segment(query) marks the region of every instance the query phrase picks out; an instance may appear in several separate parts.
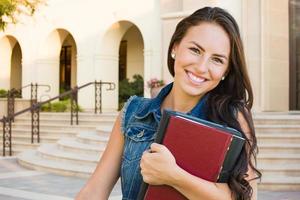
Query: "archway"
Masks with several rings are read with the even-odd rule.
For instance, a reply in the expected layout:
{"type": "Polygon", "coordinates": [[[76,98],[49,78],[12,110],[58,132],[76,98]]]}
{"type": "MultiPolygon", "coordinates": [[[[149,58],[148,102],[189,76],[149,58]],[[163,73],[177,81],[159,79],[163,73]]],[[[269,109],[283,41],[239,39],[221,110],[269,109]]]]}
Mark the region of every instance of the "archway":
{"type": "Polygon", "coordinates": [[[22,84],[22,51],[19,43],[15,37],[11,36],[6,36],[0,39],[0,89],[4,89],[6,90],[14,88],[17,89],[21,88],[22,84]]]}
{"type": "Polygon", "coordinates": [[[77,50],[76,43],[72,34],[68,31],[64,29],[56,29],[49,34],[45,42],[41,48],[39,58],[37,64],[38,75],[37,82],[41,84],[47,84],[51,86],[51,92],[50,96],[55,96],[71,87],[74,87],[77,83],[77,59],[76,61],[77,54],[77,50]]]}
{"type": "Polygon", "coordinates": [[[300,2],[290,0],[289,2],[290,12],[290,16],[289,14],[290,20],[289,19],[290,35],[290,72],[289,76],[290,82],[289,89],[290,87],[289,96],[289,109],[292,110],[300,110],[300,32],[299,28],[294,28],[299,26],[300,20],[300,19],[297,12],[300,8],[300,2]]]}
{"type": "MultiPolygon", "coordinates": [[[[102,80],[116,83],[116,88],[119,88],[120,81],[125,79],[132,80],[134,74],[137,74],[144,78],[144,44],[143,37],[139,28],[133,23],[129,21],[120,21],[111,25],[102,38],[100,43],[95,62],[95,66],[96,78],[102,80]]],[[[118,89],[116,90],[107,92],[108,95],[105,95],[106,92],[103,92],[103,107],[113,108],[117,108],[119,103],[120,93],[118,89]],[[113,99],[111,98],[113,95],[113,99]]]]}
{"type": "Polygon", "coordinates": [[[119,81],[121,81],[126,78],[128,79],[132,79],[134,75],[139,75],[143,77],[144,77],[144,60],[143,51],[144,47],[143,40],[141,33],[138,28],[134,25],[133,25],[125,32],[121,40],[119,48],[119,81]]]}
{"type": "Polygon", "coordinates": [[[76,61],[76,53],[77,55],[76,45],[74,40],[70,33],[64,41],[61,48],[60,55],[60,62],[59,83],[60,93],[61,93],[68,90],[76,85],[77,68],[76,61]]]}

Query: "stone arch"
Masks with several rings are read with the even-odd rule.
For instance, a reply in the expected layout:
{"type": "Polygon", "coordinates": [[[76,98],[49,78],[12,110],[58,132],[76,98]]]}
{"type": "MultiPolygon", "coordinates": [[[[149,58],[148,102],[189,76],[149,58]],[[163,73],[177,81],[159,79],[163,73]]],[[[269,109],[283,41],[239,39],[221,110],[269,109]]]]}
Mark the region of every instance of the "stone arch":
{"type": "MultiPolygon", "coordinates": [[[[101,39],[101,41],[98,45],[96,52],[95,61],[95,70],[96,78],[101,80],[115,82],[118,89],[119,75],[119,53],[120,45],[122,41],[127,41],[127,50],[126,61],[127,69],[126,78],[131,79],[134,74],[139,74],[144,78],[144,41],[143,37],[142,32],[139,27],[132,22],[123,20],[113,23],[106,31],[101,39]]],[[[114,90],[114,100],[112,101],[111,95],[103,95],[103,104],[107,104],[106,107],[115,107],[118,103],[118,90],[114,90]]]]}
{"type": "Polygon", "coordinates": [[[74,38],[71,33],[67,30],[58,28],[54,30],[49,34],[40,48],[39,55],[37,62],[38,79],[37,82],[41,84],[50,84],[51,88],[50,96],[55,96],[59,94],[60,88],[62,85],[63,74],[65,73],[65,69],[69,68],[68,72],[70,77],[69,83],[71,88],[77,85],[77,44],[74,38]],[[62,61],[65,54],[68,54],[68,63],[62,64],[62,61]],[[62,65],[64,66],[62,71],[62,65]]]}
{"type": "Polygon", "coordinates": [[[18,41],[14,36],[9,35],[2,37],[0,40],[0,72],[1,70],[0,77],[0,88],[3,89],[10,89],[14,88],[18,89],[21,88],[22,84],[22,52],[21,47],[18,41]]]}

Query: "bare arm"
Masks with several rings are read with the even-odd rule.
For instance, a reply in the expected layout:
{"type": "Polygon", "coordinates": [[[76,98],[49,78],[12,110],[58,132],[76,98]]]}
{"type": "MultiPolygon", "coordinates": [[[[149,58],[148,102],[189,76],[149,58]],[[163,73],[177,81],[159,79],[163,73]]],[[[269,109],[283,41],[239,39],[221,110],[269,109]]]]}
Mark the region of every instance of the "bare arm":
{"type": "Polygon", "coordinates": [[[141,163],[141,172],[143,176],[144,181],[150,184],[155,185],[160,185],[164,184],[169,185],[176,189],[190,200],[231,200],[231,191],[226,183],[216,183],[205,180],[191,174],[181,168],[177,165],[174,157],[168,149],[163,145],[153,143],[151,146],[151,153],[145,152],[142,158],[141,163]]]}
{"type": "Polygon", "coordinates": [[[121,132],[121,115],[120,113],[115,122],[108,144],[95,170],[84,187],[81,190],[75,199],[78,200],[101,200],[108,199],[109,195],[119,176],[121,161],[122,154],[124,142],[124,138],[121,132]]]}
{"type": "MultiPolygon", "coordinates": [[[[197,200],[201,199],[206,200],[233,200],[228,184],[224,183],[216,183],[210,182],[195,176],[187,172],[178,166],[173,156],[170,152],[165,146],[155,143],[151,145],[151,150],[156,153],[144,153],[141,164],[143,178],[145,182],[156,185],[165,184],[172,186],[180,192],[189,199],[193,200],[197,200]]],[[[245,120],[241,114],[239,114],[238,119],[244,132],[247,134],[250,130],[245,120]]],[[[252,185],[254,193],[252,200],[256,200],[256,181],[250,181],[251,186],[252,185]]],[[[253,171],[249,169],[248,173],[249,175],[248,180],[249,180],[255,177],[253,171]]]]}

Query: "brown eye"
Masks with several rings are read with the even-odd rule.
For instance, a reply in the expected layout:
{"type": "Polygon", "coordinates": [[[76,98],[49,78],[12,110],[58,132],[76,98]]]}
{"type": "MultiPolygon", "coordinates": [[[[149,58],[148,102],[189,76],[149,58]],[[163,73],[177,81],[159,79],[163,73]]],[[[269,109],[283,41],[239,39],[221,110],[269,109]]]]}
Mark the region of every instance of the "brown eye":
{"type": "Polygon", "coordinates": [[[201,53],[199,49],[192,47],[190,48],[189,48],[193,53],[200,54],[201,53]]]}
{"type": "Polygon", "coordinates": [[[212,61],[218,64],[223,64],[224,63],[222,59],[215,57],[211,59],[214,60],[212,61]]]}

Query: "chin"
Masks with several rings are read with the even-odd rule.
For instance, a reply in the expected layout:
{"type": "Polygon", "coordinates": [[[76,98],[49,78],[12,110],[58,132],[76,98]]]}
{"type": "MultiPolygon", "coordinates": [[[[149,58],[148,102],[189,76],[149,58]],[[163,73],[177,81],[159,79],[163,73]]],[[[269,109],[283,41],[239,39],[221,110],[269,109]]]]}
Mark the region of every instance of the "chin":
{"type": "Polygon", "coordinates": [[[187,85],[184,85],[186,86],[183,86],[183,91],[184,89],[185,93],[191,96],[201,96],[206,93],[205,90],[202,89],[204,88],[187,85]]]}

